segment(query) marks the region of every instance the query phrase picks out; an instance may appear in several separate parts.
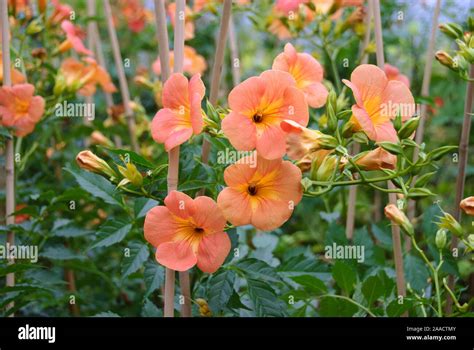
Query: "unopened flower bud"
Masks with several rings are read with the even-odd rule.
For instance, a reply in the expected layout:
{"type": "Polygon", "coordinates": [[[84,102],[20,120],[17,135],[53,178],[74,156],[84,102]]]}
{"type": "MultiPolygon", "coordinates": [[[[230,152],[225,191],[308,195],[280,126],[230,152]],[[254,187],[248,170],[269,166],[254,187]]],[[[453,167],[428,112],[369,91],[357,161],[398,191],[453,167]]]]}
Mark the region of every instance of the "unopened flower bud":
{"type": "Polygon", "coordinates": [[[435,58],[442,64],[450,68],[454,68],[453,67],[454,62],[453,59],[447,52],[443,51],[437,51],[435,55],[435,58]]]}
{"type": "Polygon", "coordinates": [[[413,226],[405,214],[394,204],[389,204],[384,208],[385,215],[389,220],[398,225],[410,236],[414,236],[414,230],[413,226]]]}
{"type": "Polygon", "coordinates": [[[411,137],[417,129],[419,124],[420,118],[421,117],[413,117],[415,118],[411,118],[403,124],[398,133],[399,138],[403,140],[404,139],[411,137]]]}
{"type": "Polygon", "coordinates": [[[472,196],[462,200],[460,203],[460,207],[467,215],[474,216],[474,196],[472,196]]]}
{"type": "Polygon", "coordinates": [[[100,145],[109,147],[113,147],[113,142],[100,132],[98,131],[93,131],[90,137],[90,143],[96,145],[100,145]]]}
{"type": "Polygon", "coordinates": [[[311,175],[311,179],[317,181],[325,181],[329,180],[334,172],[337,165],[337,157],[333,155],[325,155],[323,152],[325,151],[319,151],[320,153],[319,157],[315,157],[312,164],[311,175]]]}
{"type": "Polygon", "coordinates": [[[397,161],[397,156],[394,155],[379,147],[374,150],[362,153],[356,157],[355,163],[363,170],[368,170],[395,169],[397,161]]]}
{"type": "Polygon", "coordinates": [[[108,165],[106,161],[100,158],[90,151],[86,150],[80,152],[76,157],[76,161],[80,168],[92,172],[102,175],[105,175],[109,177],[116,177],[115,171],[108,165]]]}
{"type": "Polygon", "coordinates": [[[441,32],[454,39],[456,39],[462,37],[463,33],[462,27],[455,23],[448,23],[444,24],[441,24],[438,26],[441,32]]]}
{"type": "Polygon", "coordinates": [[[435,243],[437,248],[441,250],[446,246],[447,237],[446,230],[444,229],[439,229],[436,234],[435,239],[435,243]]]}

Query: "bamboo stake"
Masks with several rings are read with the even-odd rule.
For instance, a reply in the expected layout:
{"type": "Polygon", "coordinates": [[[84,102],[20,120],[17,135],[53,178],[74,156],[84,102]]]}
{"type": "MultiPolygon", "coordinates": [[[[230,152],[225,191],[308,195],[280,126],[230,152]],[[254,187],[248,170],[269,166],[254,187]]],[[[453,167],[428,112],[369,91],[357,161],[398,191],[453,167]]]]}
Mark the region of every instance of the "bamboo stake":
{"type": "MultiPolygon", "coordinates": [[[[349,187],[348,207],[347,211],[346,226],[346,236],[348,240],[352,240],[354,231],[355,223],[356,204],[357,194],[357,187],[358,186],[354,185],[349,187]]],[[[359,54],[359,57],[361,57],[361,64],[366,64],[368,61],[368,56],[365,51],[370,42],[371,32],[372,12],[373,14],[372,6],[372,2],[368,0],[368,9],[365,18],[365,33],[364,37],[359,54]]],[[[352,148],[352,153],[357,155],[360,151],[360,144],[355,142],[352,148]]]]}
{"type": "MultiPolygon", "coordinates": [[[[157,37],[159,45],[159,51],[161,70],[161,74],[163,85],[170,76],[169,55],[169,42],[167,29],[165,3],[165,0],[155,0],[155,18],[157,30],[157,37]]],[[[175,271],[166,267],[164,289],[164,317],[174,317],[174,304],[175,282],[175,271]]],[[[168,192],[177,188],[179,165],[179,147],[177,153],[175,150],[176,148],[172,150],[168,153],[169,161],[168,176],[167,178],[168,192]]]]}
{"type": "Polygon", "coordinates": [[[125,114],[129,131],[132,150],[138,153],[139,149],[136,137],[136,127],[134,115],[130,105],[130,94],[124,68],[118,40],[113,21],[111,8],[109,0],[104,0],[104,9],[107,20],[107,25],[113,53],[119,81],[123,104],[124,104],[125,114]]]}
{"type": "MultiPolygon", "coordinates": [[[[13,214],[15,210],[15,180],[14,157],[14,143],[13,136],[6,139],[5,159],[6,181],[6,224],[11,225],[15,223],[15,218],[13,214]]],[[[10,33],[8,13],[8,7],[7,0],[1,0],[0,5],[1,26],[2,36],[3,70],[3,86],[11,86],[11,69],[10,46],[10,33]]],[[[15,273],[10,273],[6,275],[6,287],[15,287],[15,273]]],[[[12,247],[15,243],[15,236],[14,232],[7,232],[7,243],[12,247]]],[[[14,307],[14,302],[10,302],[6,307],[7,311],[14,307]]],[[[8,263],[10,265],[15,263],[14,258],[9,258],[8,263]]],[[[14,317],[13,312],[9,317],[14,317]]]]}
{"type": "MultiPolygon", "coordinates": [[[[175,24],[174,43],[174,64],[173,71],[176,73],[182,73],[183,69],[184,61],[185,14],[186,0],[177,0],[176,3],[175,24]]],[[[181,271],[179,275],[180,288],[183,299],[181,306],[181,317],[191,317],[191,301],[190,280],[189,271],[181,271]]],[[[171,152],[175,153],[173,156],[177,158],[176,171],[178,170],[179,162],[179,147],[175,147],[171,152]]],[[[176,178],[178,178],[178,172],[176,172],[176,178]]]]}
{"type": "MultiPolygon", "coordinates": [[[[436,35],[438,28],[438,20],[441,4],[441,0],[437,0],[433,16],[430,37],[426,54],[426,60],[422,84],[421,96],[425,97],[429,96],[430,85],[432,72],[432,65],[434,54],[434,50],[436,35]]],[[[420,122],[416,133],[415,140],[417,144],[421,144],[423,141],[424,131],[426,119],[427,105],[423,103],[420,110],[420,122]]],[[[408,205],[408,217],[411,222],[414,218],[416,213],[416,201],[413,200],[409,200],[408,205]]],[[[415,147],[413,157],[415,162],[418,159],[419,149],[415,147]]],[[[408,252],[411,248],[411,240],[406,240],[406,249],[408,252]]]]}
{"type": "MultiPolygon", "coordinates": [[[[223,10],[221,20],[219,35],[217,41],[216,51],[214,59],[214,62],[211,79],[211,84],[209,100],[212,105],[217,104],[220,80],[224,58],[224,54],[229,27],[232,5],[232,0],[224,0],[223,10]]],[[[207,165],[210,151],[210,143],[204,138],[202,148],[202,162],[207,165]]]]}
{"type": "MultiPolygon", "coordinates": [[[[87,47],[90,51],[94,51],[93,25],[94,22],[91,20],[89,20],[87,26],[86,34],[87,36],[87,47]]],[[[87,16],[90,17],[94,17],[96,13],[96,7],[95,0],[87,0],[87,16]]],[[[86,96],[85,100],[88,105],[93,105],[91,104],[95,101],[92,95],[90,96],[86,96]]],[[[88,117],[83,119],[85,125],[91,125],[91,122],[88,117]]],[[[86,139],[85,143],[87,148],[88,144],[88,140],[86,139]]]]}
{"type": "MultiPolygon", "coordinates": [[[[105,69],[106,69],[107,65],[104,55],[102,43],[97,22],[95,20],[93,23],[92,38],[93,36],[94,47],[99,65],[105,69]]],[[[110,110],[114,105],[113,96],[111,93],[104,91],[104,93],[107,109],[110,110]]],[[[114,135],[114,143],[117,148],[122,148],[122,138],[118,135],[114,135]]]]}
{"type": "MultiPolygon", "coordinates": [[[[456,183],[456,196],[454,208],[454,216],[457,221],[461,221],[461,211],[459,205],[464,196],[465,179],[468,156],[469,139],[471,127],[471,116],[473,109],[474,87],[474,64],[470,64],[470,81],[467,83],[465,100],[464,115],[459,148],[459,152],[458,175],[456,183]]],[[[446,306],[445,308],[446,314],[451,314],[453,299],[448,295],[446,306]]],[[[451,242],[451,251],[458,248],[458,243],[459,241],[457,237],[453,235],[451,242]]],[[[455,280],[453,275],[449,275],[448,280],[448,285],[452,291],[454,289],[455,280]]]]}
{"type": "MultiPolygon", "coordinates": [[[[401,242],[400,231],[400,227],[396,225],[392,225],[392,239],[396,273],[396,283],[398,296],[406,297],[406,289],[404,273],[403,259],[401,242]]],[[[376,52],[377,64],[382,70],[385,64],[384,58],[382,29],[380,8],[380,4],[379,0],[369,0],[373,2],[375,30],[376,52]]],[[[396,193],[389,193],[389,202],[396,205],[397,201],[396,193]]],[[[394,189],[395,187],[391,181],[388,181],[388,189],[394,189]]],[[[407,316],[405,313],[403,316],[407,316]]]]}
{"type": "Polygon", "coordinates": [[[241,80],[240,69],[239,49],[237,42],[237,35],[235,29],[235,25],[233,20],[233,16],[231,16],[229,26],[229,43],[231,55],[232,65],[232,71],[233,85],[235,86],[239,84],[241,80]]]}

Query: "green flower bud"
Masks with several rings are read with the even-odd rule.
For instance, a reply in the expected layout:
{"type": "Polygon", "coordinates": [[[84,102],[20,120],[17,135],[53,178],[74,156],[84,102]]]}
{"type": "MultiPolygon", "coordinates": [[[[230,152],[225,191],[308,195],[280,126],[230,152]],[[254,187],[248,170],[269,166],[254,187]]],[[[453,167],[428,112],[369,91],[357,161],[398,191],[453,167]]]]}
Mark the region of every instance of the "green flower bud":
{"type": "Polygon", "coordinates": [[[421,117],[413,117],[415,118],[411,118],[406,122],[405,122],[398,132],[398,135],[400,139],[404,139],[408,138],[413,135],[413,134],[417,129],[419,124],[420,118],[421,117]]]}
{"type": "Polygon", "coordinates": [[[446,35],[454,39],[455,39],[459,38],[463,36],[463,32],[462,27],[455,23],[447,23],[445,24],[440,24],[439,27],[440,31],[444,33],[446,35]]]}
{"type": "Polygon", "coordinates": [[[446,245],[447,237],[446,230],[444,229],[439,229],[436,234],[435,238],[435,242],[436,246],[439,250],[442,250],[446,245]]]}

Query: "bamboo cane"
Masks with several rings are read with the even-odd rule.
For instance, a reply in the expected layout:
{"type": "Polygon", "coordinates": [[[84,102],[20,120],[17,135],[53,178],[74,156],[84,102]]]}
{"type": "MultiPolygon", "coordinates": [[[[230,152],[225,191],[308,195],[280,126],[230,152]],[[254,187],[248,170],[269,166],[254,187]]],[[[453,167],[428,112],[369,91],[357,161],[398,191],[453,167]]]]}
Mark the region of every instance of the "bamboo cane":
{"type": "MultiPolygon", "coordinates": [[[[155,18],[157,30],[157,39],[158,39],[162,81],[163,85],[170,76],[169,53],[169,42],[167,29],[165,3],[165,0],[155,0],[155,18]]],[[[166,267],[164,289],[164,317],[174,317],[174,304],[175,282],[175,271],[166,267]]],[[[176,148],[169,152],[169,164],[167,182],[168,192],[177,188],[179,165],[179,147],[177,153],[175,150],[176,148]]]]}
{"type": "MultiPolygon", "coordinates": [[[[437,0],[433,16],[430,37],[426,54],[426,60],[422,84],[421,96],[425,97],[429,96],[430,85],[432,72],[432,65],[434,54],[434,50],[436,35],[438,28],[438,20],[441,4],[441,0],[437,0]]],[[[417,144],[421,144],[423,141],[424,131],[426,119],[427,105],[423,103],[420,110],[420,122],[416,132],[415,140],[417,144]]],[[[413,200],[409,200],[408,205],[408,217],[411,222],[414,218],[416,213],[416,201],[413,200]]],[[[418,159],[419,149],[415,147],[413,157],[415,162],[418,159]]],[[[411,241],[407,239],[405,246],[408,252],[411,248],[411,241]]]]}
{"type": "MultiPolygon", "coordinates": [[[[176,73],[182,73],[184,62],[184,48],[185,26],[185,12],[186,0],[178,0],[176,4],[174,42],[174,64],[173,71],[176,73]]],[[[180,288],[183,299],[181,306],[181,317],[191,317],[191,301],[190,280],[189,271],[181,271],[179,275],[180,288]]],[[[170,153],[173,152],[173,158],[176,157],[176,186],[177,182],[179,161],[179,147],[175,147],[170,153]]],[[[171,160],[171,153],[170,158],[171,160]]]]}
{"type": "Polygon", "coordinates": [[[239,49],[237,42],[237,34],[235,30],[235,25],[233,20],[233,16],[231,16],[229,26],[229,42],[232,64],[232,71],[233,85],[235,86],[239,84],[241,80],[240,69],[239,49]]]}
{"type": "MultiPolygon", "coordinates": [[[[99,65],[105,69],[107,66],[105,58],[101,39],[97,22],[93,20],[93,26],[92,33],[95,51],[99,65]]],[[[105,98],[107,110],[109,110],[114,106],[113,95],[109,92],[104,91],[105,98]]],[[[122,148],[122,138],[118,135],[114,135],[114,143],[117,148],[122,148]]]]}
{"type": "MultiPolygon", "coordinates": [[[[454,209],[454,216],[457,221],[461,221],[461,211],[459,205],[464,196],[464,191],[468,153],[469,139],[471,127],[471,115],[473,110],[474,88],[474,64],[470,64],[470,81],[467,83],[465,100],[464,115],[459,148],[459,152],[458,175],[456,183],[456,193],[454,209]]],[[[450,314],[452,311],[452,307],[453,301],[450,295],[448,295],[446,306],[445,308],[446,314],[450,314]]],[[[451,242],[451,251],[458,248],[458,243],[459,241],[457,237],[453,235],[451,242]]],[[[452,291],[454,289],[455,280],[453,275],[449,275],[448,280],[448,285],[452,291]]]]}
{"type": "MultiPolygon", "coordinates": [[[[401,242],[400,231],[400,227],[397,225],[392,225],[392,235],[393,249],[395,264],[397,292],[399,296],[406,296],[406,289],[404,273],[403,259],[401,242]]],[[[374,2],[373,3],[375,31],[376,51],[377,65],[383,70],[385,63],[384,59],[382,27],[381,21],[380,4],[379,0],[369,0],[374,2]]],[[[389,193],[389,202],[396,205],[397,199],[395,193],[389,193]]],[[[388,189],[394,189],[395,187],[392,182],[388,181],[388,189]]],[[[408,316],[405,313],[404,316],[408,316]]]]}
{"type": "MultiPolygon", "coordinates": [[[[355,223],[356,202],[357,194],[357,187],[358,186],[354,185],[349,187],[348,207],[347,211],[346,226],[346,237],[350,240],[352,240],[354,231],[355,223]]],[[[372,12],[373,14],[372,6],[372,2],[368,0],[368,9],[365,18],[365,32],[364,39],[360,48],[359,57],[361,57],[361,64],[366,64],[368,61],[368,56],[365,52],[370,42],[371,32],[372,12]]],[[[357,155],[360,151],[360,144],[354,143],[352,149],[352,153],[357,155]]]]}
{"type": "MultiPolygon", "coordinates": [[[[217,41],[215,57],[214,58],[214,62],[211,79],[211,86],[209,100],[212,105],[217,104],[220,80],[224,58],[224,54],[229,27],[232,5],[232,0],[224,0],[224,3],[219,33],[217,41]]],[[[201,157],[203,163],[207,165],[210,151],[210,143],[205,139],[203,140],[201,157]]]]}
{"type": "Polygon", "coordinates": [[[104,9],[107,20],[107,25],[117,72],[119,80],[120,88],[125,111],[132,149],[134,151],[138,153],[139,149],[136,137],[136,127],[134,115],[130,105],[130,94],[126,77],[123,65],[123,62],[116,31],[114,26],[111,8],[109,0],[104,0],[104,9]]]}
{"type": "MultiPolygon", "coordinates": [[[[11,225],[15,223],[15,218],[13,214],[15,210],[15,180],[14,157],[14,141],[12,135],[11,138],[7,138],[6,143],[5,155],[6,185],[6,224],[11,225]]],[[[7,0],[1,0],[0,5],[1,26],[2,36],[3,70],[3,86],[11,86],[11,69],[10,46],[10,33],[8,13],[8,7],[7,0]]],[[[15,287],[15,273],[8,273],[6,276],[6,287],[15,287]]],[[[14,232],[7,232],[7,243],[12,247],[15,243],[15,236],[14,232]]],[[[10,302],[6,307],[7,311],[14,307],[14,302],[10,302]]],[[[8,263],[10,265],[15,263],[14,258],[9,258],[8,263]]],[[[9,317],[14,317],[13,312],[9,317]]]]}

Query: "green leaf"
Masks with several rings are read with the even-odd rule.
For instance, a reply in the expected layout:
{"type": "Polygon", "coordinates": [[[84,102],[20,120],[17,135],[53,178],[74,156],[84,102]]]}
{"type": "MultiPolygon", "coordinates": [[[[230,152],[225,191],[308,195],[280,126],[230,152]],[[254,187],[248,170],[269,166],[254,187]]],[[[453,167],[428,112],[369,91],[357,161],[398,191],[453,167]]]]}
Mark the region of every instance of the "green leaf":
{"type": "Polygon", "coordinates": [[[137,271],[141,267],[143,266],[144,262],[148,259],[149,255],[149,250],[147,245],[142,243],[136,242],[131,242],[129,245],[129,251],[124,254],[130,253],[126,255],[122,263],[122,279],[137,271]]]}
{"type": "Polygon", "coordinates": [[[115,191],[115,187],[103,177],[95,174],[80,170],[76,170],[71,168],[65,168],[63,169],[72,174],[78,183],[82,188],[93,196],[99,198],[103,200],[107,203],[113,205],[121,205],[120,199],[118,195],[115,191]]]}
{"type": "Polygon", "coordinates": [[[234,291],[230,297],[226,306],[231,309],[235,310],[242,309],[252,311],[248,307],[241,302],[239,294],[234,291]]]}
{"type": "Polygon", "coordinates": [[[147,298],[145,298],[145,299],[141,313],[142,318],[143,317],[161,317],[163,316],[163,312],[152,302],[147,298]]]}
{"type": "Polygon", "coordinates": [[[404,269],[406,276],[406,281],[410,284],[413,289],[419,292],[427,286],[427,281],[430,275],[428,270],[424,263],[421,259],[410,254],[407,254],[404,258],[404,269]]]}
{"type": "Polygon", "coordinates": [[[231,270],[222,270],[217,273],[213,275],[209,283],[209,305],[213,313],[213,314],[217,314],[225,307],[228,302],[234,291],[233,287],[236,276],[235,272],[231,270]]]}
{"type": "Polygon", "coordinates": [[[325,297],[320,300],[319,306],[319,312],[320,316],[327,317],[350,317],[354,315],[358,311],[358,307],[352,303],[344,299],[335,298],[331,297],[325,297]]]}
{"type": "Polygon", "coordinates": [[[272,287],[263,281],[259,280],[251,279],[247,279],[248,291],[249,296],[251,301],[253,305],[253,310],[257,317],[280,317],[285,316],[285,312],[282,306],[282,303],[278,299],[275,292],[272,287]]]}
{"type": "Polygon", "coordinates": [[[68,238],[75,237],[79,237],[88,235],[92,233],[92,231],[77,227],[73,226],[63,226],[53,231],[53,234],[58,237],[64,237],[68,238]]]}
{"type": "Polygon", "coordinates": [[[409,299],[405,298],[403,299],[403,303],[399,305],[398,299],[399,298],[392,300],[389,304],[386,309],[387,316],[392,317],[399,317],[405,312],[410,310],[413,306],[413,301],[409,299]]]}
{"type": "Polygon", "coordinates": [[[99,247],[107,247],[122,241],[132,228],[132,224],[119,220],[113,219],[104,223],[100,228],[97,234],[97,238],[93,245],[89,248],[91,249],[99,247]]]}
{"type": "Polygon", "coordinates": [[[0,271],[0,277],[4,276],[10,273],[16,273],[27,270],[32,269],[40,269],[43,267],[34,264],[30,264],[20,263],[16,262],[15,264],[11,264],[1,268],[0,271]]]}
{"type": "Polygon", "coordinates": [[[83,260],[85,257],[82,255],[74,253],[73,251],[66,247],[61,245],[55,245],[57,246],[52,246],[46,247],[40,255],[40,256],[54,260],[75,260],[73,259],[83,260]]]}
{"type": "Polygon", "coordinates": [[[134,208],[135,218],[138,219],[145,216],[148,212],[151,209],[159,204],[157,200],[145,198],[137,198],[134,204],[134,208]]]}
{"type": "Polygon", "coordinates": [[[274,282],[281,282],[281,280],[276,271],[276,270],[265,262],[254,258],[250,258],[242,260],[235,263],[235,267],[247,274],[252,278],[261,279],[274,282]]]}
{"type": "Polygon", "coordinates": [[[164,280],[164,275],[165,269],[160,265],[153,261],[147,261],[145,264],[144,278],[147,289],[145,293],[145,297],[147,297],[153,292],[157,289],[160,288],[164,280]]]}
{"type": "Polygon", "coordinates": [[[305,290],[307,290],[313,294],[314,294],[318,295],[327,293],[327,288],[323,281],[313,276],[307,275],[300,275],[302,276],[297,276],[291,277],[291,279],[300,285],[304,287],[305,290]]]}
{"type": "Polygon", "coordinates": [[[305,274],[312,273],[317,273],[326,272],[327,270],[326,266],[321,263],[315,258],[311,258],[304,255],[298,255],[291,258],[281,264],[277,269],[280,274],[287,275],[305,274]]]}
{"type": "Polygon", "coordinates": [[[374,300],[375,301],[384,294],[384,285],[382,281],[376,276],[370,276],[363,282],[362,287],[362,293],[364,296],[369,306],[373,304],[374,300]]]}
{"type": "Polygon", "coordinates": [[[376,224],[372,224],[371,229],[372,232],[376,239],[378,240],[382,247],[388,250],[392,250],[392,240],[391,233],[385,228],[383,228],[376,224]]]}
{"type": "Polygon", "coordinates": [[[130,162],[134,164],[137,164],[150,169],[154,169],[155,165],[140,155],[134,152],[129,150],[117,149],[113,149],[101,146],[100,148],[104,149],[104,150],[120,156],[127,157],[129,157],[130,162]]]}
{"type": "Polygon", "coordinates": [[[336,261],[333,267],[332,274],[338,286],[348,294],[350,294],[354,290],[354,286],[357,280],[356,272],[352,268],[352,267],[345,263],[341,261],[336,261]]]}

